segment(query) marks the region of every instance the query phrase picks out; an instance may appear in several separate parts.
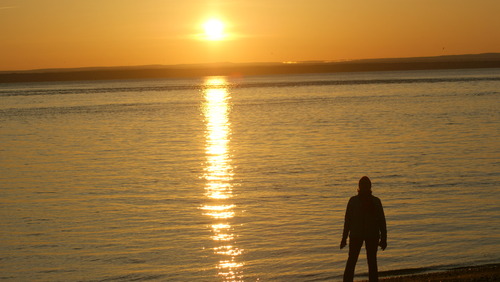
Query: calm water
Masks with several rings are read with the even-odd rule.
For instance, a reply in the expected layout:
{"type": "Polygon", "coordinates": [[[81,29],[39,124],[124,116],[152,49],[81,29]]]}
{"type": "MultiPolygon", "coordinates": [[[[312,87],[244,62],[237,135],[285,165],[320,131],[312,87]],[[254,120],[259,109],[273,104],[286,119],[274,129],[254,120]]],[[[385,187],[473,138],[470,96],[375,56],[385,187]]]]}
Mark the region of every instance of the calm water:
{"type": "MultiPolygon", "coordinates": [[[[500,69],[470,70],[245,77],[241,78],[215,77],[193,80],[154,80],[21,84],[0,85],[0,278],[8,280],[74,281],[133,280],[194,281],[289,281],[338,280],[342,274],[348,249],[338,250],[345,208],[349,197],[355,194],[358,179],[365,174],[372,178],[374,194],[383,200],[388,223],[388,249],[379,253],[380,271],[425,267],[432,270],[453,266],[500,262],[500,113],[500,69]]],[[[367,271],[365,256],[362,252],[356,271],[361,275],[367,271]]]]}

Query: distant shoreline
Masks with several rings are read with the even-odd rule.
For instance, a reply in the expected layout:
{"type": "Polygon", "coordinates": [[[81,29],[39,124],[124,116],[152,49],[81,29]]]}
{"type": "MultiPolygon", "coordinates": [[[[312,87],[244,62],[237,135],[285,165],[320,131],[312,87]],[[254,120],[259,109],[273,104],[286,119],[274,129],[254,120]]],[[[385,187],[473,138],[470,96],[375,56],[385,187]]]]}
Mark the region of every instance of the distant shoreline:
{"type": "Polygon", "coordinates": [[[387,71],[422,70],[455,69],[490,68],[500,68],[500,53],[490,53],[486,54],[411,58],[387,59],[376,59],[336,62],[311,62],[277,63],[237,64],[226,63],[197,65],[163,66],[119,67],[38,70],[24,71],[0,71],[0,83],[44,82],[59,81],[103,80],[151,79],[172,78],[191,78],[209,76],[240,76],[263,75],[292,74],[319,73],[360,72],[387,71]]]}

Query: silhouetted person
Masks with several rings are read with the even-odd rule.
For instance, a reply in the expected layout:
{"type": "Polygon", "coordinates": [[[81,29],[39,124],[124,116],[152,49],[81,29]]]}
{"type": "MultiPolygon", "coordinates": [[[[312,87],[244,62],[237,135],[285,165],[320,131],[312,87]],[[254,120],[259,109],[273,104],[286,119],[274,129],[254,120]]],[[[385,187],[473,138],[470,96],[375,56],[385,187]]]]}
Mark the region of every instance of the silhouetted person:
{"type": "Polygon", "coordinates": [[[378,281],[377,250],[379,245],[383,251],[387,246],[387,237],[386,222],[382,204],[379,198],[372,195],[370,178],[364,176],[359,181],[358,195],[351,197],[348,203],[346,211],[342,240],[340,244],[340,250],[346,246],[347,237],[349,236],[349,255],[343,277],[344,281],[353,281],[355,268],[361,248],[364,241],[366,251],[369,270],[369,281],[378,281]]]}

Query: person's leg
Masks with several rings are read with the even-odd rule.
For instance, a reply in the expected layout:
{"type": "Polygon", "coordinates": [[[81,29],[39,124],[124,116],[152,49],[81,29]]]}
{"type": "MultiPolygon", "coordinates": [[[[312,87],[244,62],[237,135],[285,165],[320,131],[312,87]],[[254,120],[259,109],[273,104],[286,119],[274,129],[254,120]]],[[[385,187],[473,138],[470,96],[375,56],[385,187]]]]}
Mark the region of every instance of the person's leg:
{"type": "Polygon", "coordinates": [[[363,241],[362,239],[354,238],[349,238],[349,254],[345,269],[344,275],[343,277],[343,281],[353,281],[354,276],[355,268],[363,241]]]}
{"type": "Polygon", "coordinates": [[[371,238],[365,240],[365,245],[367,257],[369,272],[369,281],[371,282],[378,281],[378,274],[377,257],[378,243],[379,239],[377,238],[371,238]]]}

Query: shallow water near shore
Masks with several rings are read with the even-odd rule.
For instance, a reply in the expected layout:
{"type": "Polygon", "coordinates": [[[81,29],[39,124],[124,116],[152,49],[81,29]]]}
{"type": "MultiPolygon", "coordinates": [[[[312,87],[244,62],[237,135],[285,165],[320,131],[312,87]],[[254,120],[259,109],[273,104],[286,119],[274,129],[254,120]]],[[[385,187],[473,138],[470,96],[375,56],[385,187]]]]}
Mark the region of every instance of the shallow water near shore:
{"type": "MultiPolygon", "coordinates": [[[[209,77],[199,79],[0,84],[0,278],[8,280],[81,281],[126,280],[207,281],[290,281],[337,280],[341,278],[348,250],[339,250],[345,208],[349,197],[355,194],[358,179],[365,174],[372,178],[374,195],[382,199],[388,223],[388,249],[379,253],[379,270],[384,271],[415,268],[438,269],[443,266],[494,263],[500,262],[500,189],[500,135],[500,69],[472,70],[425,71],[241,77],[209,77]]],[[[365,255],[361,253],[356,273],[367,273],[365,255]]]]}

